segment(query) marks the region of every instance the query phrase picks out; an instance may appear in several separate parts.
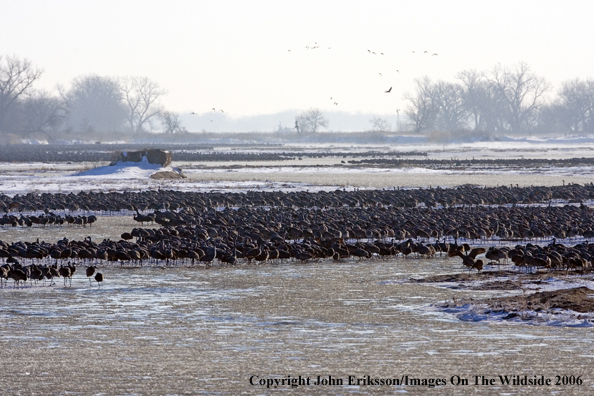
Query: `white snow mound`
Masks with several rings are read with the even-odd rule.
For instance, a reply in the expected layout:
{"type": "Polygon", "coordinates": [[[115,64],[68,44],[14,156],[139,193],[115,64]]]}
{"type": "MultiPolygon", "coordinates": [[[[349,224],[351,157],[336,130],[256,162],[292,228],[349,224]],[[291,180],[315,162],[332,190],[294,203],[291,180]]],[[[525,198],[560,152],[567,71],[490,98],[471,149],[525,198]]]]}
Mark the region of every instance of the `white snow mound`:
{"type": "Polygon", "coordinates": [[[94,177],[100,177],[103,179],[138,179],[147,178],[156,173],[165,171],[176,172],[173,167],[166,167],[156,164],[152,164],[146,161],[146,157],[143,157],[143,162],[119,162],[114,165],[98,167],[93,169],[73,174],[72,176],[94,177]]]}

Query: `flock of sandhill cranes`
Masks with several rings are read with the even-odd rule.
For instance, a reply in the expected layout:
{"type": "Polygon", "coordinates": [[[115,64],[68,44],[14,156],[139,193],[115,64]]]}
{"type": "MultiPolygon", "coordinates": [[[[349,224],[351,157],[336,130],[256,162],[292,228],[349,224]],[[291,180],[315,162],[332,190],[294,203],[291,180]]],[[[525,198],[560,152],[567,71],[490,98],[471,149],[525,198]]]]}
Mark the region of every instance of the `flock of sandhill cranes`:
{"type": "MultiPolygon", "coordinates": [[[[409,256],[412,252],[428,258],[441,251],[462,259],[467,268],[481,270],[484,264],[478,256],[484,253],[487,260],[495,260],[495,247],[486,251],[472,249],[457,241],[479,241],[484,247],[490,240],[543,243],[553,238],[568,240],[594,240],[594,210],[579,202],[594,198],[594,185],[569,185],[550,187],[512,187],[480,188],[468,186],[451,189],[324,191],[315,193],[289,192],[204,193],[169,191],[106,193],[0,195],[0,210],[8,211],[7,218],[26,219],[11,214],[20,210],[34,211],[44,207],[44,216],[50,216],[53,211],[73,207],[77,210],[114,212],[124,209],[135,211],[134,220],[144,225],[121,235],[121,241],[107,240],[97,243],[88,238],[81,241],[62,239],[56,243],[38,242],[0,242],[0,259],[6,259],[0,277],[20,282],[26,279],[41,280],[61,276],[67,280],[75,271],[74,265],[92,265],[103,262],[139,265],[143,263],[164,264],[228,264],[288,260],[305,261],[312,260],[409,256]],[[575,204],[549,205],[552,201],[562,199],[575,204]],[[158,223],[158,228],[147,227],[146,223],[158,223]],[[30,261],[24,267],[15,260],[30,261]]],[[[497,254],[510,259],[518,266],[557,269],[588,269],[594,259],[594,244],[583,243],[570,248],[554,243],[545,249],[529,245],[512,249],[498,248],[497,254]]],[[[31,227],[53,227],[57,222],[46,222],[31,227]]],[[[95,274],[98,283],[104,278],[99,274],[95,274]]]]}
{"type": "MultiPolygon", "coordinates": [[[[322,47],[315,41],[313,45],[307,45],[304,47],[307,51],[320,49],[322,47]]],[[[378,55],[378,52],[367,49],[367,53],[371,55],[378,55]]],[[[384,91],[384,93],[391,93],[392,87],[384,91]]],[[[338,106],[338,101],[333,101],[333,106],[338,106]]],[[[438,56],[438,53],[433,52],[430,56],[438,56]]],[[[385,56],[384,52],[379,52],[379,56],[385,56]]],[[[421,53],[424,54],[429,54],[429,51],[426,50],[421,53]]],[[[216,113],[216,108],[214,106],[211,110],[216,113]]],[[[197,112],[191,112],[192,115],[197,115],[197,112]]],[[[399,69],[395,69],[396,73],[400,73],[399,69]]],[[[382,72],[378,72],[379,76],[383,76],[382,72]]],[[[287,52],[293,53],[291,49],[288,49],[287,52]]],[[[411,53],[416,54],[416,51],[412,50],[411,53]]],[[[327,47],[327,51],[331,49],[331,47],[327,47]]],[[[329,100],[333,100],[331,96],[329,100]]],[[[224,111],[220,109],[221,112],[224,113],[224,111]]],[[[214,120],[210,119],[211,123],[214,120]]]]}
{"type": "MultiPolygon", "coordinates": [[[[320,48],[320,45],[316,42],[313,43],[315,44],[311,46],[309,45],[305,46],[305,50],[315,50],[320,48]]],[[[367,53],[371,55],[378,55],[378,51],[373,51],[369,49],[367,49],[367,53]]],[[[390,88],[384,91],[384,93],[391,93],[392,89],[392,87],[390,87],[390,88]]],[[[430,56],[438,56],[438,53],[433,52],[430,56]]],[[[379,52],[380,57],[381,56],[385,56],[385,52],[379,52]]],[[[422,54],[429,54],[429,51],[424,50],[422,54]]],[[[382,72],[378,72],[379,76],[381,77],[383,76],[382,72]]],[[[332,103],[337,106],[338,102],[337,103],[336,101],[332,103]]],[[[399,69],[394,70],[398,73],[400,73],[399,69]]],[[[414,55],[417,51],[411,51],[414,55]]],[[[328,46],[328,50],[332,49],[328,46]]],[[[288,52],[292,52],[289,48],[288,52]]],[[[329,99],[332,100],[332,97],[329,99]]]]}
{"type": "Polygon", "coordinates": [[[37,226],[56,225],[79,225],[83,226],[90,225],[97,221],[97,217],[93,215],[86,216],[82,215],[72,216],[68,214],[62,215],[46,210],[45,214],[37,215],[25,215],[21,214],[18,216],[11,214],[4,214],[0,219],[0,226],[10,226],[15,227],[20,226],[31,227],[37,225],[37,226]]]}
{"type": "MultiPolygon", "coordinates": [[[[24,266],[15,258],[11,256],[7,258],[6,263],[0,266],[0,288],[4,286],[11,278],[14,282],[15,286],[24,286],[27,281],[36,283],[49,281],[51,285],[56,284],[52,281],[56,278],[62,277],[64,281],[64,286],[72,285],[72,278],[76,272],[76,266],[70,261],[65,265],[58,267],[57,263],[49,265],[43,264],[32,264],[24,266]]],[[[89,280],[90,286],[93,274],[99,288],[104,279],[104,275],[96,271],[96,267],[92,265],[86,268],[86,275],[89,280]]]]}

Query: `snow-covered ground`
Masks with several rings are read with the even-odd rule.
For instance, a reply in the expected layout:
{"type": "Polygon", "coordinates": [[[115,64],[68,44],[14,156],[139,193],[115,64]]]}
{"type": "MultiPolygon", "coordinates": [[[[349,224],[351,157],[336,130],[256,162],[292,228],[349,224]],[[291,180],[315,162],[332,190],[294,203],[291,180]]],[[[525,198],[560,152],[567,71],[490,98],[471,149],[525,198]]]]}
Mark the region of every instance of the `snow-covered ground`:
{"type": "Polygon", "coordinates": [[[102,166],[85,171],[79,172],[72,175],[74,177],[95,177],[99,179],[109,178],[110,179],[130,179],[147,178],[158,172],[165,171],[173,171],[173,168],[169,167],[164,167],[157,164],[152,164],[146,161],[146,157],[143,157],[144,162],[119,162],[114,165],[102,166]]]}
{"type": "MultiPolygon", "coordinates": [[[[523,185],[559,185],[564,182],[585,183],[594,181],[594,167],[584,166],[528,168],[499,168],[431,169],[419,167],[403,168],[356,166],[348,163],[349,158],[338,157],[306,158],[285,161],[176,163],[174,158],[174,166],[181,166],[188,178],[180,180],[155,180],[149,178],[151,174],[166,169],[150,164],[131,163],[109,166],[99,163],[0,163],[0,193],[12,195],[33,192],[120,191],[164,188],[183,191],[201,191],[220,190],[225,191],[266,190],[330,190],[338,188],[378,188],[440,186],[445,187],[463,184],[496,185],[518,184],[523,185]]],[[[501,137],[498,141],[482,142],[458,142],[443,144],[427,142],[423,136],[394,136],[393,140],[382,143],[356,144],[352,142],[317,143],[313,142],[285,143],[281,146],[260,148],[248,147],[214,147],[222,152],[289,152],[298,157],[300,152],[339,153],[357,153],[373,151],[393,152],[426,151],[428,159],[471,158],[561,158],[594,157],[594,136],[543,138],[531,137],[517,138],[501,137]]]]}
{"type": "Polygon", "coordinates": [[[229,191],[262,190],[270,191],[282,190],[286,191],[307,190],[311,191],[360,188],[377,188],[437,186],[448,187],[467,183],[485,185],[507,184],[536,185],[562,185],[562,180],[579,183],[594,182],[594,167],[585,167],[551,168],[508,170],[436,170],[421,168],[369,168],[361,167],[351,168],[329,167],[322,168],[302,167],[267,167],[243,169],[189,169],[183,171],[189,178],[177,180],[161,180],[151,179],[150,175],[163,169],[133,166],[117,168],[108,174],[102,169],[71,173],[61,171],[36,171],[32,170],[0,175],[0,192],[9,195],[37,192],[122,191],[134,191],[152,189],[167,189],[183,191],[203,191],[218,190],[229,191]]]}
{"type": "MultiPolygon", "coordinates": [[[[19,169],[4,173],[0,173],[0,193],[9,195],[24,194],[31,192],[43,193],[91,191],[136,191],[152,189],[166,189],[184,191],[210,191],[214,190],[231,191],[261,190],[265,191],[282,190],[307,190],[314,191],[335,189],[335,186],[317,186],[300,183],[264,181],[260,180],[246,181],[229,181],[222,178],[218,181],[198,181],[190,179],[151,179],[150,176],[158,172],[169,171],[175,171],[173,167],[164,167],[148,163],[123,162],[113,166],[102,166],[92,169],[73,173],[65,171],[65,167],[72,169],[73,165],[67,165],[58,164],[54,167],[50,164],[43,164],[42,170],[37,163],[23,164],[18,164],[19,169]]],[[[11,168],[11,164],[4,164],[0,165],[0,169],[11,168]]]]}

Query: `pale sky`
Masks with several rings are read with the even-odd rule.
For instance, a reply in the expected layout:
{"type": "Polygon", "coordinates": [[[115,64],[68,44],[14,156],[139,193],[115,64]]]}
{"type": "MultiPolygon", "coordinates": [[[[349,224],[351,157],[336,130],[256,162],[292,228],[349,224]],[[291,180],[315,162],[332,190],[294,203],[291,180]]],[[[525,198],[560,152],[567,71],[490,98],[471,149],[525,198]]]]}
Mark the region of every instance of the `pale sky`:
{"type": "Polygon", "coordinates": [[[466,69],[489,70],[497,64],[512,66],[521,61],[528,63],[534,72],[546,78],[558,89],[560,82],[574,78],[594,78],[594,52],[591,47],[594,34],[594,1],[459,1],[448,0],[284,1],[247,0],[243,1],[139,0],[98,1],[76,0],[0,0],[0,55],[15,55],[29,60],[46,71],[36,87],[54,90],[57,84],[67,85],[74,77],[92,73],[107,76],[145,76],[157,82],[169,92],[162,101],[167,109],[183,113],[206,113],[213,107],[224,110],[229,118],[316,107],[323,111],[342,111],[352,113],[395,114],[396,109],[406,109],[403,93],[414,91],[414,79],[426,75],[436,80],[454,81],[456,74],[466,69]],[[391,94],[383,93],[392,86],[391,94]]]}

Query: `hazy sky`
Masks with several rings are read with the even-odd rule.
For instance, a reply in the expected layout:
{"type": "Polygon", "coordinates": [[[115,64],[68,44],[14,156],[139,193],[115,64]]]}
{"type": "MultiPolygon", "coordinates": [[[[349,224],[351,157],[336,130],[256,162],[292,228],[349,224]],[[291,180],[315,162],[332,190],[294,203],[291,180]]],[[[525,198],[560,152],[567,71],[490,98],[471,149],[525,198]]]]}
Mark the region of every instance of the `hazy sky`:
{"type": "Polygon", "coordinates": [[[0,55],[16,55],[30,60],[46,71],[36,87],[54,90],[58,83],[66,85],[76,76],[92,73],[113,76],[147,76],[169,91],[162,101],[168,109],[184,113],[204,113],[215,107],[231,117],[272,113],[290,109],[317,107],[324,111],[339,111],[384,114],[395,114],[397,108],[404,109],[403,93],[414,90],[413,79],[426,75],[434,79],[454,80],[456,73],[467,69],[488,70],[498,63],[511,66],[520,61],[527,62],[536,73],[547,78],[555,87],[568,78],[594,78],[594,52],[590,46],[594,35],[594,1],[485,1],[421,0],[349,1],[264,1],[174,0],[162,1],[0,0],[0,55]],[[390,95],[383,92],[393,86],[390,95]]]}

